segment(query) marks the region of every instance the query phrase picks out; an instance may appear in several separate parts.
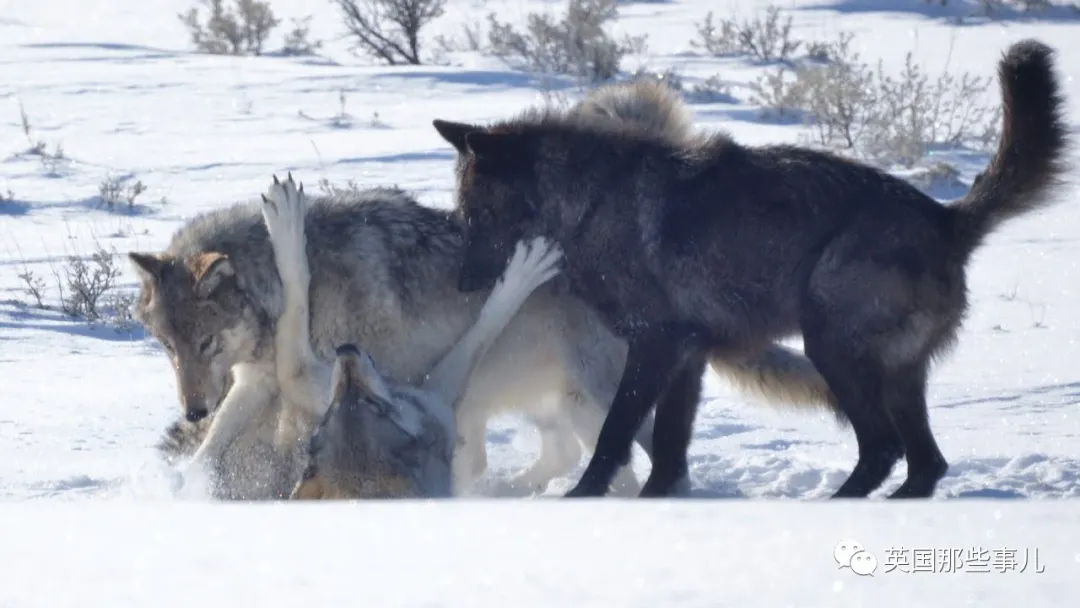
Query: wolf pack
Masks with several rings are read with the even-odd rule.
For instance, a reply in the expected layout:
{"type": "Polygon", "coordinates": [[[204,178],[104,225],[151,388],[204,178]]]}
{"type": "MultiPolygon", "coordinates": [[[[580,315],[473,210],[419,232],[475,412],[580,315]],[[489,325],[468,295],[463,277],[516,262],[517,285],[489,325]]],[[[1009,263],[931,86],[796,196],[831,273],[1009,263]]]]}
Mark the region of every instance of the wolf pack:
{"type": "Polygon", "coordinates": [[[950,351],[968,308],[966,266],[988,235],[1007,220],[1052,204],[1063,184],[1069,141],[1052,48],[1031,38],[1011,45],[997,63],[1004,122],[996,153],[964,197],[944,205],[883,170],[820,149],[791,145],[748,146],[697,126],[682,99],[663,83],[641,80],[596,86],[575,106],[537,106],[486,125],[435,119],[432,126],[456,152],[453,205],[448,211],[423,205],[401,189],[375,187],[310,197],[292,176],[274,178],[260,198],[201,214],[180,227],[164,252],[128,254],[141,281],[136,316],[161,345],[174,370],[182,412],[157,446],[184,484],[195,470],[210,474],[214,498],[241,500],[304,499],[442,498],[468,494],[487,469],[486,428],[494,417],[513,413],[536,428],[540,455],[509,483],[526,494],[544,492],[552,480],[572,474],[587,450],[589,462],[566,497],[632,496],[673,497],[691,492],[688,452],[707,367],[742,392],[771,404],[830,412],[858,441],[857,464],[833,497],[866,497],[883,483],[901,458],[907,459],[907,478],[889,497],[930,498],[949,467],[932,434],[926,398],[930,365],[950,351]],[[636,443],[652,465],[642,485],[629,464],[636,443]],[[801,335],[803,353],[779,343],[801,335]]]}

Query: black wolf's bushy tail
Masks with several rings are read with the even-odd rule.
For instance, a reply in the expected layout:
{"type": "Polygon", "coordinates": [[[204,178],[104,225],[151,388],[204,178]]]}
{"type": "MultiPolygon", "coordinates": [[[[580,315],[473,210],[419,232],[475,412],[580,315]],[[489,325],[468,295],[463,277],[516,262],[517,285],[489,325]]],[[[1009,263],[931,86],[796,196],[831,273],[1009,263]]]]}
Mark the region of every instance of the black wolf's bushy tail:
{"type": "Polygon", "coordinates": [[[1014,43],[999,62],[998,72],[1003,103],[1003,129],[998,148],[987,170],[977,178],[969,193],[950,207],[958,213],[957,231],[966,255],[970,255],[989,233],[1006,221],[1050,203],[1052,194],[1067,169],[1064,157],[1068,143],[1068,135],[1064,120],[1064,100],[1053,68],[1054,50],[1033,38],[1014,43]]]}
{"type": "Polygon", "coordinates": [[[758,355],[744,360],[732,361],[714,354],[710,358],[710,367],[739,391],[761,397],[770,405],[797,408],[822,408],[831,412],[842,423],[847,423],[846,415],[838,405],[836,398],[829,387],[812,362],[802,353],[778,344],[773,344],[758,355]]]}

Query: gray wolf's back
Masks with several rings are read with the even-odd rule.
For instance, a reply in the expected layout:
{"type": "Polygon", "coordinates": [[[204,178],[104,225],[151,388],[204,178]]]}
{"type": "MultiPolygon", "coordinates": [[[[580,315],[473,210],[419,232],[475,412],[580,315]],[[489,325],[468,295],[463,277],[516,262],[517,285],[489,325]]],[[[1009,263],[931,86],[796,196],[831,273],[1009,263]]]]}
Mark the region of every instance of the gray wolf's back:
{"type": "MultiPolygon", "coordinates": [[[[363,263],[365,256],[374,255],[378,262],[425,257],[438,260],[459,255],[462,235],[448,213],[421,205],[399,189],[375,188],[328,197],[312,197],[306,220],[309,258],[314,270],[324,264],[363,263]]],[[[180,256],[218,250],[230,256],[250,289],[270,291],[277,280],[268,236],[257,202],[249,201],[205,213],[195,218],[173,236],[166,252],[180,256]]],[[[424,279],[443,278],[434,267],[424,279]]],[[[430,266],[416,264],[419,270],[430,266]]]]}
{"type": "MultiPolygon", "coordinates": [[[[456,289],[452,275],[462,247],[461,231],[447,212],[421,205],[399,189],[375,188],[326,197],[313,197],[306,217],[307,253],[312,274],[312,347],[323,356],[331,356],[339,343],[354,342],[363,345],[379,361],[391,355],[370,343],[381,336],[432,330],[417,322],[445,307],[442,313],[454,330],[463,330],[469,319],[456,317],[469,310],[468,301],[482,298],[464,298],[456,289]]],[[[232,260],[245,290],[253,295],[253,302],[270,320],[279,317],[284,302],[268,235],[257,203],[252,201],[201,214],[174,235],[167,252],[182,257],[212,250],[226,254],[232,260]]],[[[390,364],[390,376],[397,370],[390,364]]]]}

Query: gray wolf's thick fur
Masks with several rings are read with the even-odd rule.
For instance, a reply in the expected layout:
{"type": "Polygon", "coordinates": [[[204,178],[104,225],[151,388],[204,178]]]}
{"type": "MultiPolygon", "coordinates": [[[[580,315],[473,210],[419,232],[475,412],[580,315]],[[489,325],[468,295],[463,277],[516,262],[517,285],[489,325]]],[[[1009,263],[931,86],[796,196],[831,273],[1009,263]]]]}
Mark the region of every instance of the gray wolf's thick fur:
{"type": "Polygon", "coordinates": [[[825,379],[853,427],[860,450],[857,466],[835,496],[861,498],[881,485],[899,458],[906,455],[909,476],[892,497],[929,497],[948,468],[930,429],[926,401],[926,379],[932,361],[952,345],[967,309],[966,264],[986,235],[1007,220],[1049,204],[1063,173],[1067,133],[1062,117],[1064,104],[1053,69],[1051,48],[1029,39],[1011,46],[998,64],[1005,123],[998,150],[985,173],[960,202],[943,206],[896,176],[829,153],[788,145],[746,147],[723,135],[679,144],[629,123],[600,122],[557,110],[536,111],[487,127],[436,121],[436,129],[459,150],[457,205],[466,227],[466,249],[458,283],[464,291],[485,286],[502,271],[510,244],[539,234],[554,239],[565,252],[563,277],[630,346],[625,371],[588,468],[569,496],[602,495],[616,468],[628,461],[631,438],[655,403],[653,469],[641,495],[668,495],[687,472],[686,454],[698,402],[706,351],[757,352],[772,340],[801,332],[807,356],[825,379]]]}
{"type": "MultiPolygon", "coordinates": [[[[398,383],[414,383],[455,343],[476,318],[486,294],[462,294],[456,289],[463,244],[460,224],[449,213],[419,205],[403,191],[379,188],[313,199],[307,216],[308,258],[312,271],[311,343],[319,357],[333,357],[337,344],[361,344],[372,356],[385,376],[398,383]]],[[[258,204],[251,202],[199,215],[178,231],[163,254],[131,254],[142,280],[138,317],[164,346],[173,362],[185,415],[195,420],[212,414],[223,395],[229,369],[238,363],[274,366],[273,329],[283,307],[282,290],[258,204]]],[[[541,431],[541,457],[517,481],[518,486],[543,489],[551,478],[567,474],[581,458],[579,441],[592,450],[626,361],[626,343],[614,335],[582,300],[549,283],[532,295],[480,363],[456,412],[459,433],[467,439],[454,458],[455,478],[467,486],[487,465],[483,439],[487,420],[503,412],[523,412],[541,431]]],[[[774,404],[834,407],[835,401],[823,379],[801,354],[773,344],[759,356],[713,358],[713,369],[774,404]]],[[[650,124],[674,140],[683,132],[687,119],[653,120],[649,116],[685,117],[685,108],[676,97],[644,92],[642,98],[654,100],[655,114],[649,114],[647,104],[604,102],[615,89],[604,87],[592,93],[592,109],[579,111],[583,121],[650,124]]],[[[190,454],[179,448],[206,443],[199,440],[162,443],[163,451],[173,459],[190,454]]],[[[647,419],[637,438],[651,458],[651,421],[647,419]]],[[[633,493],[638,483],[625,468],[615,485],[633,493]]],[[[199,425],[181,421],[171,428],[182,435],[201,433],[199,425]]],[[[258,462],[247,461],[244,471],[258,468],[258,462]]]]}
{"type": "Polygon", "coordinates": [[[311,279],[304,228],[307,201],[301,185],[298,189],[290,174],[284,183],[275,177],[268,194],[263,196],[263,212],[284,294],[284,310],[278,321],[275,338],[277,376],[286,419],[300,422],[295,437],[307,437],[307,429],[313,427],[300,477],[290,497],[308,499],[345,498],[446,497],[452,494],[451,463],[457,436],[454,411],[477,364],[533,291],[557,273],[560,254],[541,239],[518,247],[504,275],[482,307],[478,319],[426,375],[421,386],[398,385],[381,376],[370,357],[354,345],[338,347],[336,362],[318,358],[311,348],[309,291],[311,279]]]}

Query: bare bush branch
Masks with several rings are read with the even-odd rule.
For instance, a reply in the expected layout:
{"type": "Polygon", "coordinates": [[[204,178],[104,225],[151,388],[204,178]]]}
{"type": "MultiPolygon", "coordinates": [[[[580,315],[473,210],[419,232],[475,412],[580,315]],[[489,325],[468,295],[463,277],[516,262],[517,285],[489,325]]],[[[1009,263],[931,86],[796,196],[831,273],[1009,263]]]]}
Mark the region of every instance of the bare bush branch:
{"type": "Polygon", "coordinates": [[[499,22],[493,14],[489,14],[489,44],[492,54],[516,68],[540,73],[570,75],[590,83],[596,83],[611,79],[619,73],[621,61],[628,54],[644,52],[646,45],[646,36],[625,37],[621,40],[614,39],[604,28],[617,17],[617,0],[569,0],[566,13],[558,19],[548,14],[533,13],[528,15],[525,30],[520,31],[508,23],[499,22]]]}
{"type": "Polygon", "coordinates": [[[130,177],[123,178],[108,176],[99,186],[99,194],[102,204],[109,210],[117,210],[124,206],[129,212],[134,210],[136,199],[147,189],[140,179],[133,184],[126,184],[130,177]]]}
{"type": "Polygon", "coordinates": [[[696,25],[697,39],[691,40],[690,45],[716,56],[747,55],[763,62],[789,61],[803,43],[791,37],[792,17],[788,16],[786,20],[781,21],[780,10],[777,6],[767,6],[764,17],[758,17],[738,23],[733,19],[722,19],[716,25],[711,10],[702,22],[696,25]]]}
{"type": "Polygon", "coordinates": [[[99,247],[91,256],[89,262],[76,255],[69,256],[67,265],[63,269],[67,295],[61,297],[62,310],[73,318],[81,318],[92,324],[102,319],[102,297],[114,286],[122,271],[115,260],[115,251],[109,251],[99,247]]]}
{"type": "Polygon", "coordinates": [[[964,73],[959,79],[945,72],[933,81],[915,64],[910,51],[905,58],[905,68],[897,79],[885,75],[879,62],[876,72],[879,104],[873,136],[864,148],[868,156],[878,161],[888,161],[908,167],[913,166],[926,155],[928,146],[956,147],[975,139],[984,146],[997,139],[996,124],[1000,109],[979,104],[977,99],[990,89],[991,80],[964,73]]]}
{"type": "Polygon", "coordinates": [[[331,182],[327,178],[323,177],[318,181],[318,186],[325,196],[332,198],[348,198],[358,196],[361,192],[361,188],[355,180],[349,179],[344,186],[340,186],[331,182]]]}
{"type": "Polygon", "coordinates": [[[42,140],[36,140],[32,135],[32,128],[30,120],[25,110],[24,106],[21,101],[19,104],[20,116],[22,130],[30,146],[25,153],[32,155],[44,155],[46,150],[46,143],[42,140]]]}
{"type": "Polygon", "coordinates": [[[886,75],[880,61],[875,68],[863,61],[851,47],[852,35],[845,33],[822,48],[830,60],[823,65],[801,65],[790,71],[782,70],[766,75],[753,85],[756,103],[762,106],[766,114],[803,113],[810,123],[810,139],[817,145],[844,150],[886,166],[912,167],[921,162],[932,148],[989,147],[997,140],[1000,108],[984,104],[984,97],[992,84],[990,80],[965,73],[958,77],[946,72],[932,80],[915,62],[910,52],[906,56],[904,70],[896,77],[886,75]]]}
{"type": "Polygon", "coordinates": [[[831,46],[828,54],[833,60],[821,68],[806,67],[795,69],[796,79],[791,85],[793,90],[787,93],[785,98],[802,105],[799,109],[807,111],[812,119],[812,127],[816,143],[823,146],[853,150],[862,139],[864,130],[875,122],[878,108],[878,92],[874,84],[874,73],[849,46],[854,36],[843,32],[831,46]]]}
{"type": "Polygon", "coordinates": [[[32,305],[41,310],[59,311],[74,319],[93,325],[104,323],[121,333],[131,334],[137,325],[134,315],[134,307],[138,295],[134,292],[121,292],[115,288],[122,273],[115,249],[108,250],[94,242],[96,251],[89,256],[68,255],[63,265],[49,264],[58,295],[59,306],[48,304],[47,281],[24,265],[21,272],[16,275],[23,284],[22,292],[33,299],[32,305]]]}
{"type": "Polygon", "coordinates": [[[422,63],[421,56],[420,33],[423,27],[442,15],[446,0],[333,0],[340,10],[348,30],[356,40],[358,49],[390,65],[407,64],[418,65],[422,63]]]}
{"type": "Polygon", "coordinates": [[[485,45],[485,36],[481,23],[471,23],[467,22],[461,25],[461,32],[459,36],[438,34],[434,39],[437,49],[443,53],[465,51],[480,51],[484,49],[485,45]]]}
{"type": "Polygon", "coordinates": [[[46,286],[45,281],[26,268],[16,276],[25,283],[23,290],[25,294],[34,298],[36,307],[41,309],[45,309],[44,297],[46,286]]]}
{"type": "Polygon", "coordinates": [[[282,50],[283,54],[291,56],[302,56],[313,55],[322,45],[322,41],[312,41],[310,37],[310,22],[313,17],[309,16],[300,19],[292,18],[293,28],[285,36],[283,49],[282,50]]]}
{"type": "Polygon", "coordinates": [[[737,35],[734,20],[722,19],[719,24],[714,23],[714,15],[711,10],[706,15],[703,21],[695,25],[697,38],[690,41],[691,47],[700,49],[713,56],[723,56],[734,55],[738,53],[737,35]]]}
{"type": "Polygon", "coordinates": [[[763,116],[773,119],[799,115],[806,104],[807,87],[799,79],[794,71],[783,67],[779,67],[764,74],[756,82],[749,84],[752,92],[751,102],[763,108],[763,116]]]}
{"type": "Polygon", "coordinates": [[[62,177],[70,167],[71,161],[66,156],[60,143],[55,144],[53,151],[49,151],[46,142],[35,138],[30,120],[23,104],[20,101],[19,106],[21,128],[29,144],[28,148],[15,156],[19,157],[28,156],[38,156],[43,173],[48,177],[62,177]]]}
{"type": "Polygon", "coordinates": [[[133,292],[121,292],[113,290],[105,298],[105,307],[108,312],[108,317],[111,325],[117,332],[130,334],[134,331],[138,324],[134,316],[134,308],[138,297],[133,292]]]}
{"type": "Polygon", "coordinates": [[[686,95],[687,99],[692,102],[705,103],[737,103],[738,100],[733,96],[730,85],[722,79],[720,75],[716,74],[708,78],[704,81],[693,86],[686,95]]]}
{"type": "Polygon", "coordinates": [[[274,15],[269,3],[256,0],[233,0],[233,6],[227,10],[224,5],[224,0],[198,0],[209,11],[204,23],[198,8],[192,8],[186,13],[178,14],[179,18],[189,31],[193,45],[200,52],[212,54],[226,54],[239,55],[246,54],[261,55],[264,44],[270,33],[280,22],[274,15]]]}
{"type": "Polygon", "coordinates": [[[51,153],[44,148],[36,152],[39,154],[42,170],[47,177],[62,177],[70,167],[71,161],[67,158],[62,146],[59,142],[51,153]]]}

